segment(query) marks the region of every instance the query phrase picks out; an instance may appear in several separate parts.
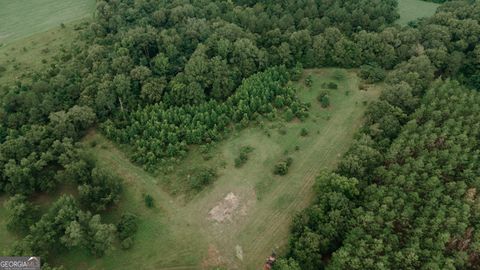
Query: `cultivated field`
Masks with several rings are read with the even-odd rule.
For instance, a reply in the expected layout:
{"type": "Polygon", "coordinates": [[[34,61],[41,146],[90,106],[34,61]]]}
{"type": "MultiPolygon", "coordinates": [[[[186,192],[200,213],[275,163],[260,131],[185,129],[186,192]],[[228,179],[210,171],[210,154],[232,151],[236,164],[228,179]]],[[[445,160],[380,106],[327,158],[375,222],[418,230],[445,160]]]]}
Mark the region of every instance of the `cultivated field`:
{"type": "Polygon", "coordinates": [[[193,149],[185,161],[174,168],[172,173],[164,176],[151,176],[129,162],[125,155],[112,144],[97,133],[91,132],[84,141],[101,164],[125,179],[125,192],[119,206],[107,215],[107,219],[116,218],[123,210],[132,212],[140,216],[140,227],[133,250],[125,251],[119,249],[100,259],[92,258],[85,250],[75,250],[67,255],[57,256],[57,263],[64,264],[67,269],[127,269],[138,268],[140,263],[142,269],[224,269],[215,267],[222,266],[226,269],[258,269],[267,255],[274,249],[281,252],[287,243],[290,223],[295,213],[308,205],[312,197],[312,186],[319,171],[333,169],[340,157],[347,149],[356,130],[361,124],[366,102],[375,100],[379,93],[379,87],[372,87],[367,91],[359,91],[358,86],[359,81],[354,73],[342,70],[324,69],[306,72],[315,75],[312,89],[302,89],[299,94],[303,100],[312,103],[310,118],[306,122],[295,121],[288,123],[281,121],[265,123],[265,127],[252,127],[236,133],[210,151],[211,159],[205,162],[197,148],[193,149]],[[219,167],[219,178],[213,185],[197,195],[187,200],[181,196],[172,196],[171,180],[179,177],[193,167],[206,164],[219,167]],[[339,90],[331,90],[331,107],[324,110],[316,100],[323,82],[337,81],[339,90]],[[272,171],[276,162],[288,154],[294,161],[288,175],[281,177],[273,175],[272,171]],[[247,163],[241,168],[235,168],[233,162],[238,153],[239,148],[248,145],[254,148],[247,163]],[[142,196],[147,193],[155,198],[156,206],[153,210],[145,207],[142,196]],[[300,137],[302,127],[310,131],[308,136],[300,137]],[[286,131],[283,136],[279,129],[286,131]],[[91,147],[93,140],[97,144],[91,147]],[[165,192],[167,186],[170,193],[165,192]]]}
{"type": "Polygon", "coordinates": [[[424,1],[420,0],[399,0],[398,2],[399,6],[399,10],[400,18],[397,22],[402,25],[407,25],[408,22],[421,18],[425,17],[429,17],[434,14],[439,4],[424,1]]]}
{"type": "Polygon", "coordinates": [[[7,44],[15,40],[37,33],[46,31],[58,26],[62,23],[66,23],[83,18],[92,16],[95,5],[95,0],[4,0],[0,0],[0,44],[7,44]]]}

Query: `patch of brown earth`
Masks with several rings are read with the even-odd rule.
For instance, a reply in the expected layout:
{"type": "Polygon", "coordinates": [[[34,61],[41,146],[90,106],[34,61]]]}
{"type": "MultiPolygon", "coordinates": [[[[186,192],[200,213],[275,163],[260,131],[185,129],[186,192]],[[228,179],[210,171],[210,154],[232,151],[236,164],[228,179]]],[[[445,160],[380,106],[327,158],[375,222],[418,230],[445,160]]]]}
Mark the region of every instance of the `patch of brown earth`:
{"type": "Polygon", "coordinates": [[[209,219],[213,220],[219,223],[222,223],[228,221],[232,221],[232,219],[234,215],[236,210],[238,209],[240,202],[239,198],[232,192],[230,192],[222,201],[209,211],[209,219]]]}
{"type": "Polygon", "coordinates": [[[204,259],[202,263],[202,268],[205,269],[210,269],[214,267],[218,267],[223,265],[225,264],[224,260],[216,246],[212,244],[210,244],[208,249],[208,253],[207,258],[204,259]]]}

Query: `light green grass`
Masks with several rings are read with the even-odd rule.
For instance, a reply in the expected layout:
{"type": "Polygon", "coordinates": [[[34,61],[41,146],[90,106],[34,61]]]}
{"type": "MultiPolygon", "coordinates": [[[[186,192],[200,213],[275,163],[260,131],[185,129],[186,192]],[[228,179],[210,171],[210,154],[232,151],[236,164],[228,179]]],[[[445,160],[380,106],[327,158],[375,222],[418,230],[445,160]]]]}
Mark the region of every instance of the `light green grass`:
{"type": "Polygon", "coordinates": [[[274,249],[281,252],[285,249],[288,239],[289,228],[294,214],[310,204],[313,196],[312,189],[316,176],[320,170],[334,168],[341,156],[348,148],[357,129],[362,124],[362,116],[366,108],[363,102],[375,100],[378,96],[380,87],[373,87],[367,92],[358,90],[359,80],[353,71],[342,71],[346,76],[339,84],[339,89],[331,91],[331,108],[322,109],[316,99],[320,92],[322,83],[332,81],[335,71],[330,68],[305,72],[314,76],[314,83],[312,89],[306,89],[302,83],[296,84],[300,88],[299,95],[303,101],[312,103],[310,116],[304,123],[297,120],[287,123],[282,121],[266,122],[264,127],[251,127],[235,133],[214,148],[211,153],[213,158],[206,163],[195,146],[185,161],[174,167],[174,173],[164,176],[152,176],[128,161],[127,157],[113,144],[97,133],[92,132],[84,139],[87,146],[94,140],[98,144],[89,151],[97,157],[99,164],[123,177],[125,189],[120,205],[106,215],[106,221],[114,221],[124,211],[131,211],[140,217],[139,229],[133,249],[126,251],[118,249],[100,259],[94,258],[84,250],[75,250],[69,253],[54,256],[56,263],[65,265],[66,269],[178,269],[211,269],[218,265],[231,269],[260,269],[266,256],[274,249]],[[174,196],[164,191],[168,177],[173,178],[192,167],[206,164],[219,167],[219,177],[213,185],[186,201],[180,196],[174,196]],[[219,224],[209,219],[209,211],[223,200],[232,191],[239,200],[239,206],[233,213],[231,220],[219,224]],[[272,171],[276,162],[285,157],[285,151],[294,159],[289,174],[282,177],[273,175],[272,171]],[[234,161],[239,149],[247,144],[255,149],[250,155],[247,163],[240,168],[235,168],[234,161]],[[142,196],[146,192],[155,198],[156,206],[153,210],[145,208],[142,196]],[[237,245],[243,250],[243,261],[236,256],[237,245]],[[301,137],[300,131],[303,127],[309,130],[309,136],[301,137]],[[282,125],[288,133],[281,135],[277,130],[282,125]],[[227,166],[218,166],[223,160],[227,166]],[[294,151],[297,144],[301,150],[294,151]]]}
{"type": "Polygon", "coordinates": [[[19,79],[23,81],[29,81],[33,72],[41,71],[51,64],[51,59],[59,54],[62,48],[68,48],[78,34],[77,30],[83,21],[81,20],[66,24],[64,28],[58,27],[48,31],[32,35],[9,43],[8,45],[0,46],[0,65],[7,69],[0,73],[0,85],[8,85],[19,79]]]}
{"type": "Polygon", "coordinates": [[[437,8],[439,4],[424,1],[420,0],[398,0],[399,8],[400,19],[396,22],[402,25],[407,25],[408,22],[421,18],[425,17],[429,17],[435,14],[437,8]]]}
{"type": "Polygon", "coordinates": [[[0,45],[3,43],[7,44],[15,40],[37,33],[43,32],[59,26],[62,23],[66,23],[83,18],[92,16],[95,5],[95,0],[0,0],[0,45]]]}

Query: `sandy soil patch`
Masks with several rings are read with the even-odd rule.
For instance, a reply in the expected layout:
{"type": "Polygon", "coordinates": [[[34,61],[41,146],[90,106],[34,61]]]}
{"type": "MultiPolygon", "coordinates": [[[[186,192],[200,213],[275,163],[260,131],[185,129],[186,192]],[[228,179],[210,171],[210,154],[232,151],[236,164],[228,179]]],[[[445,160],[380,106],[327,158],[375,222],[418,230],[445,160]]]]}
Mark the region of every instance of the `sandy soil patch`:
{"type": "Polygon", "coordinates": [[[222,223],[227,221],[231,221],[234,215],[236,210],[238,209],[240,202],[239,198],[232,192],[231,192],[227,194],[227,195],[222,201],[209,211],[209,218],[217,222],[222,223]]]}
{"type": "Polygon", "coordinates": [[[203,269],[211,269],[211,268],[220,266],[225,264],[224,260],[220,253],[220,252],[215,245],[210,244],[208,250],[208,254],[207,258],[204,259],[202,263],[203,269]]]}

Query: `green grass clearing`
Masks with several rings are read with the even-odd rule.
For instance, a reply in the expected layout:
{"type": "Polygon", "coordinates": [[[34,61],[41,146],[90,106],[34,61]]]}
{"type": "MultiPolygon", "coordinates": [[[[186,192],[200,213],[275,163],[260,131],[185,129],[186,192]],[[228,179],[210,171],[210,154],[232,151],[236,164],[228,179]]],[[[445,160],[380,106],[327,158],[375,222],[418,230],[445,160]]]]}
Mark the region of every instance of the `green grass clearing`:
{"type": "Polygon", "coordinates": [[[93,16],[96,0],[4,0],[0,0],[0,46],[22,38],[27,37],[33,34],[43,32],[59,26],[61,23],[65,23],[84,18],[93,16]]]}
{"type": "Polygon", "coordinates": [[[418,0],[398,0],[398,6],[400,18],[397,22],[401,25],[407,25],[411,21],[421,18],[425,17],[429,17],[435,14],[436,10],[440,5],[435,3],[418,0]]]}
{"type": "Polygon", "coordinates": [[[134,247],[127,251],[117,249],[100,259],[94,258],[85,250],[75,250],[67,254],[57,254],[55,262],[65,265],[66,269],[137,269],[140,261],[142,269],[212,269],[216,266],[223,266],[227,269],[259,269],[267,255],[274,249],[281,252],[287,244],[290,223],[295,213],[309,205],[313,197],[312,188],[316,176],[320,170],[334,168],[341,156],[348,148],[357,129],[362,124],[362,116],[366,108],[364,101],[376,100],[381,88],[373,85],[367,92],[358,90],[359,80],[353,71],[322,69],[305,72],[313,75],[313,86],[307,89],[303,84],[303,79],[298,85],[300,99],[311,104],[310,116],[304,123],[297,120],[286,123],[281,119],[232,133],[225,141],[217,144],[210,152],[212,159],[205,161],[198,147],[194,147],[186,160],[172,168],[172,174],[152,176],[128,161],[124,153],[98,133],[92,132],[84,139],[87,146],[94,140],[97,144],[91,150],[101,165],[123,177],[125,181],[125,191],[119,206],[107,213],[105,220],[114,222],[123,211],[129,211],[138,215],[140,220],[139,228],[134,247]],[[200,165],[214,166],[218,168],[219,177],[213,185],[187,200],[181,196],[172,196],[172,186],[166,178],[174,179],[189,169],[200,165]],[[331,107],[322,109],[316,98],[322,90],[320,85],[333,81],[337,82],[339,90],[330,90],[331,107]],[[294,160],[287,176],[275,176],[272,172],[274,165],[287,154],[294,160]],[[212,220],[212,209],[223,206],[226,197],[232,202],[231,215],[225,215],[222,223],[212,220]],[[240,148],[246,145],[253,147],[248,160],[241,168],[235,168],[234,161],[240,148]],[[142,195],[147,193],[154,196],[156,207],[152,209],[145,207],[142,195]],[[302,128],[308,129],[310,135],[303,137],[299,135],[302,128]],[[335,78],[340,72],[345,77],[339,81],[335,78]],[[281,126],[287,132],[283,135],[277,131],[281,126]]]}
{"type": "Polygon", "coordinates": [[[82,27],[82,20],[66,24],[64,28],[58,27],[48,31],[32,35],[19,40],[14,41],[4,46],[0,46],[0,65],[6,69],[4,72],[0,72],[0,85],[8,85],[19,79],[23,81],[30,81],[32,72],[37,72],[46,68],[50,63],[52,58],[58,55],[63,48],[68,48],[78,34],[78,29],[82,27]]]}

